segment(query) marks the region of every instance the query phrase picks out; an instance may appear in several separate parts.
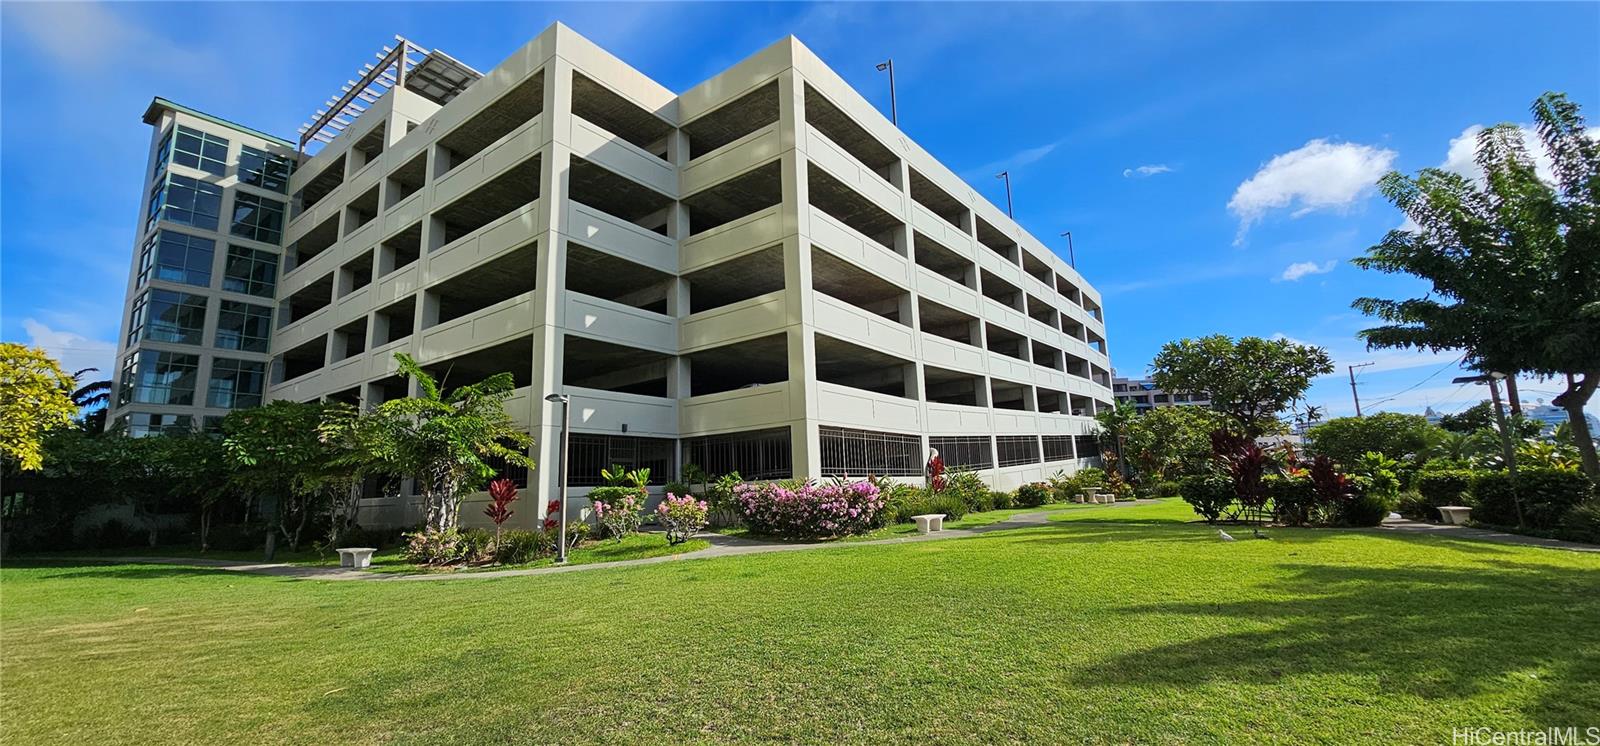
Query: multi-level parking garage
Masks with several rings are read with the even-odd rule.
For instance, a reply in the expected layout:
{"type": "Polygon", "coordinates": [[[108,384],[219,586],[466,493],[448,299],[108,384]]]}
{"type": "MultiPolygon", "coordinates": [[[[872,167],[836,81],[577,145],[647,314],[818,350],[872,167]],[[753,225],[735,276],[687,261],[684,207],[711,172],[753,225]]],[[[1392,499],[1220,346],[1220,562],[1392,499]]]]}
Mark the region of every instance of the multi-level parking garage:
{"type": "MultiPolygon", "coordinates": [[[[1092,415],[1113,400],[1099,295],[1074,270],[900,132],[797,40],[787,38],[681,95],[658,85],[563,26],[557,24],[482,76],[451,60],[452,83],[397,81],[296,169],[290,183],[266,397],[299,400],[333,397],[370,406],[408,391],[395,373],[394,352],[407,351],[450,386],[510,370],[519,386],[509,412],[535,434],[538,463],[556,465],[561,409],[542,400],[550,392],[572,397],[570,485],[577,496],[610,464],[651,467],[656,483],[668,482],[686,462],[751,478],[920,475],[931,447],[950,465],[979,469],[998,486],[1009,486],[1093,460],[1092,415]]],[[[406,499],[375,497],[370,508],[406,521],[406,499]]],[[[555,489],[556,469],[540,468],[533,478],[542,494],[555,489]]]]}

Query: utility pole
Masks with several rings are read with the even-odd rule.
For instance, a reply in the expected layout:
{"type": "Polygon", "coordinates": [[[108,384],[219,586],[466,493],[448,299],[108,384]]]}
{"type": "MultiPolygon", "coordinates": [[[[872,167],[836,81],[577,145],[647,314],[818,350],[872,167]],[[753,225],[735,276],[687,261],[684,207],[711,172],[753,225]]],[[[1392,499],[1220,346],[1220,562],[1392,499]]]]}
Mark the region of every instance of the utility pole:
{"type": "Polygon", "coordinates": [[[1012,196],[1011,185],[1008,171],[1003,171],[995,176],[1005,182],[1007,201],[1007,211],[1008,217],[1014,218],[1012,202],[1012,196]]]}
{"type": "Polygon", "coordinates": [[[1069,265],[1075,268],[1075,254],[1073,246],[1072,233],[1071,231],[1067,231],[1060,234],[1067,238],[1069,246],[1069,265]]]}
{"type": "Polygon", "coordinates": [[[1363,416],[1360,403],[1354,372],[1356,368],[1368,367],[1374,364],[1373,362],[1366,362],[1364,363],[1351,365],[1347,366],[1350,379],[1350,385],[1354,402],[1356,415],[1358,417],[1363,416]]]}
{"type": "Polygon", "coordinates": [[[877,64],[876,68],[879,72],[887,71],[889,79],[889,83],[891,98],[891,122],[898,127],[897,114],[896,89],[895,82],[894,69],[892,57],[884,62],[877,64]]]}

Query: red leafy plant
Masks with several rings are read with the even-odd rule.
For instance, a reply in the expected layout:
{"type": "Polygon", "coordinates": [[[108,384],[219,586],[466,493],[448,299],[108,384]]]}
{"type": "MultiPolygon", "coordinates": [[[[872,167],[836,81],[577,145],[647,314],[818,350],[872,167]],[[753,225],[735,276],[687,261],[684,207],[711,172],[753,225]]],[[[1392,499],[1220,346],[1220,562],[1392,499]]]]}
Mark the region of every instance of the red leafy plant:
{"type": "Polygon", "coordinates": [[[497,547],[500,541],[502,524],[508,520],[514,513],[510,505],[520,498],[515,484],[512,480],[505,478],[493,480],[489,485],[489,493],[492,501],[484,508],[484,513],[494,524],[496,528],[495,540],[497,547]]]}

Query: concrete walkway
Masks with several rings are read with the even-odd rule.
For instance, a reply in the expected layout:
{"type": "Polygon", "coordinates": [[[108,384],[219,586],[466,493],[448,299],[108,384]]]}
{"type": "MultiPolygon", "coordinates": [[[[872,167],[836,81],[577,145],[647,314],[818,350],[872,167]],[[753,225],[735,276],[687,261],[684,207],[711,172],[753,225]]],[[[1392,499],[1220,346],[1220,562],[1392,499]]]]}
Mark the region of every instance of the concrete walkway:
{"type": "MultiPolygon", "coordinates": [[[[695,537],[709,541],[712,546],[692,552],[640,559],[586,564],[485,571],[418,573],[383,573],[331,567],[186,558],[128,557],[77,557],[55,558],[72,561],[114,563],[180,565],[301,579],[334,580],[356,580],[382,582],[486,579],[563,573],[740,555],[811,550],[815,549],[912,543],[974,537],[987,532],[1048,525],[1048,517],[1056,511],[1038,511],[1017,514],[997,523],[966,529],[949,529],[936,533],[920,534],[865,541],[776,542],[704,532],[695,537]]],[[[1138,500],[1103,506],[1110,508],[1150,503],[1154,500],[1138,500]]]]}
{"type": "Polygon", "coordinates": [[[1383,522],[1379,529],[1416,533],[1422,533],[1444,537],[1581,552],[1600,553],[1600,546],[1462,526],[1433,524],[1392,516],[1383,522]]]}

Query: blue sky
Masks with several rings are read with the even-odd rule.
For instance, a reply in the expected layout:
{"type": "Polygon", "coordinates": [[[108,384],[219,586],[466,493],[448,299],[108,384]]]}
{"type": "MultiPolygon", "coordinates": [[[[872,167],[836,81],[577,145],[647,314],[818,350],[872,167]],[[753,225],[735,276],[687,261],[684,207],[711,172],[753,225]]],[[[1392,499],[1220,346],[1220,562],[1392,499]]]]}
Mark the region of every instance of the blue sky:
{"type": "MultiPolygon", "coordinates": [[[[1465,135],[1476,125],[1528,121],[1528,104],[1544,90],[1565,90],[1600,120],[1600,4],[787,4],[605,5],[364,3],[360,4],[7,4],[0,18],[0,339],[46,344],[71,366],[111,364],[150,133],[138,119],[155,94],[286,137],[396,32],[487,70],[556,19],[566,23],[671,89],[683,90],[787,34],[795,34],[864,94],[888,109],[887,81],[873,64],[895,58],[902,129],[1002,206],[1001,169],[1012,173],[1017,219],[1035,235],[1059,245],[1062,230],[1074,233],[1079,269],[1104,293],[1112,362],[1121,374],[1141,374],[1163,341],[1210,333],[1280,335],[1328,347],[1341,369],[1313,387],[1310,400],[1336,415],[1352,411],[1344,364],[1375,361],[1360,377],[1363,401],[1396,411],[1455,410],[1477,401],[1482,390],[1452,386],[1454,356],[1365,351],[1353,334],[1368,323],[1348,306],[1356,295],[1410,296],[1423,290],[1416,281],[1367,273],[1347,263],[1403,219],[1369,188],[1383,170],[1466,164],[1465,135]]],[[[1558,384],[1526,382],[1524,399],[1547,398],[1558,384]]]]}

